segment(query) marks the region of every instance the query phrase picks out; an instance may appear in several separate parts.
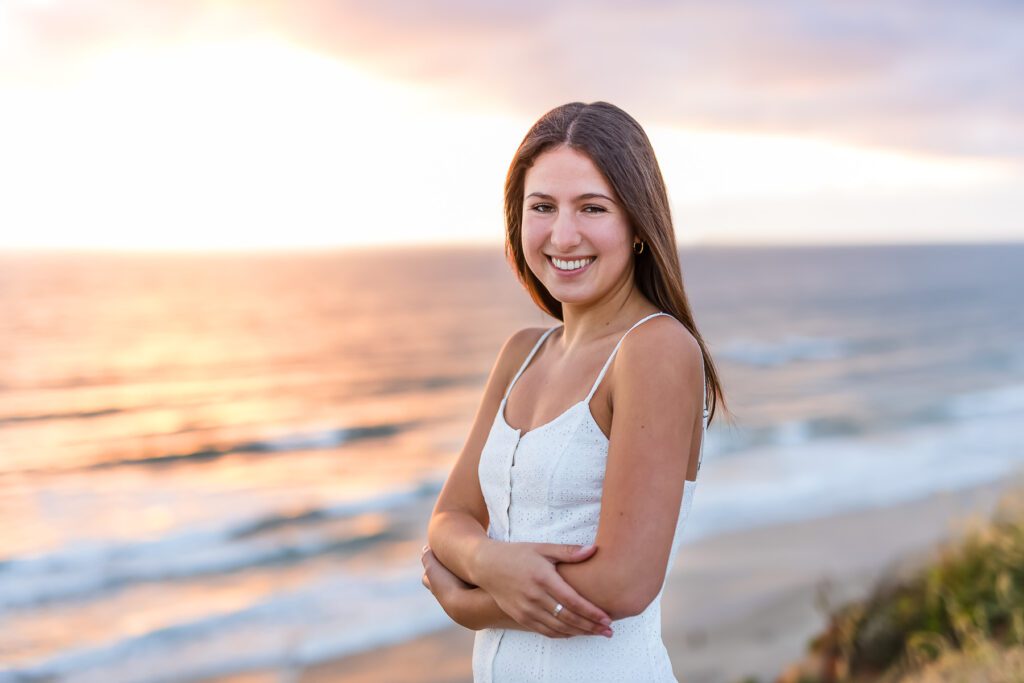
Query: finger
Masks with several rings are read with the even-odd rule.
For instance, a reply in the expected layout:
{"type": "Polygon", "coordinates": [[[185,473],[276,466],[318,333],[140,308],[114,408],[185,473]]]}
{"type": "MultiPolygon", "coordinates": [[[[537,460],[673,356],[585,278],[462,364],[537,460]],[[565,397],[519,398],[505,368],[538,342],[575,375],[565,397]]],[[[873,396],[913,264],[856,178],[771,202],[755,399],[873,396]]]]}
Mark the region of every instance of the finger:
{"type": "Polygon", "coordinates": [[[566,624],[576,629],[576,634],[583,635],[599,635],[604,636],[611,633],[611,627],[596,623],[579,615],[570,609],[564,607],[559,613],[557,619],[566,624]]]}
{"type": "Polygon", "coordinates": [[[591,556],[596,549],[596,545],[592,544],[587,546],[583,546],[572,544],[564,544],[538,543],[537,546],[542,555],[557,562],[570,562],[581,561],[591,556]]]}
{"type": "Polygon", "coordinates": [[[428,575],[424,572],[421,582],[428,590],[432,590],[430,584],[428,575]]]}
{"type": "Polygon", "coordinates": [[[557,617],[550,610],[544,610],[536,619],[551,630],[560,634],[566,637],[581,635],[595,635],[588,629],[581,629],[563,618],[567,611],[563,608],[557,617]]]}
{"type": "Polygon", "coordinates": [[[529,608],[531,617],[545,624],[548,628],[570,636],[579,635],[595,635],[595,628],[599,628],[602,633],[606,627],[594,624],[574,614],[563,605],[556,616],[553,606],[557,601],[548,594],[543,594],[530,601],[529,608]]]}
{"type": "Polygon", "coordinates": [[[545,613],[545,609],[539,605],[538,601],[532,601],[528,604],[525,604],[522,610],[509,610],[507,613],[517,622],[522,626],[526,628],[552,638],[563,638],[569,636],[561,630],[557,630],[551,626],[557,626],[544,617],[552,615],[545,613]]]}
{"type": "Polygon", "coordinates": [[[583,597],[555,571],[553,576],[547,581],[544,586],[555,601],[559,602],[580,616],[596,624],[606,626],[611,624],[611,618],[607,613],[583,597]]]}
{"type": "Polygon", "coordinates": [[[597,546],[593,544],[585,546],[565,546],[567,547],[576,549],[567,553],[564,560],[560,561],[569,562],[576,562],[583,561],[590,558],[597,551],[597,546]]]}
{"type": "Polygon", "coordinates": [[[578,630],[569,624],[562,621],[559,617],[555,617],[551,611],[542,608],[536,615],[536,620],[552,631],[566,637],[579,634],[578,630]]]}
{"type": "Polygon", "coordinates": [[[552,629],[547,623],[547,622],[541,619],[528,619],[526,625],[527,627],[536,632],[551,638],[566,638],[570,636],[560,631],[552,629]]]}

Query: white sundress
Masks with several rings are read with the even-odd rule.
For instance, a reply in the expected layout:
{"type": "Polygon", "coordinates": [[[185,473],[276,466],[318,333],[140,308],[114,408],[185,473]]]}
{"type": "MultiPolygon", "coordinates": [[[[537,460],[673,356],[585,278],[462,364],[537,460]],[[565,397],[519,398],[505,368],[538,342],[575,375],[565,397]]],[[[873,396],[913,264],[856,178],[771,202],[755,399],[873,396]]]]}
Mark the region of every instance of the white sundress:
{"type": "MultiPolygon", "coordinates": [[[[512,387],[550,333],[559,326],[550,328],[540,337],[507,388],[480,456],[478,476],[490,519],[488,537],[507,542],[538,542],[586,545],[595,542],[609,441],[594,420],[588,405],[625,336],[648,319],[668,313],[657,312],[642,319],[625,332],[609,356],[586,398],[550,421],[523,434],[507,424],[503,410],[512,387]]],[[[487,628],[475,632],[472,660],[474,683],[585,683],[642,681],[646,683],[677,683],[661,633],[661,601],[665,581],[656,597],[640,615],[612,621],[614,636],[580,635],[567,638],[550,638],[542,634],[515,629],[487,628]]],[[[676,557],[697,481],[685,480],[679,514],[666,569],[666,579],[676,557]]],[[[706,385],[698,471],[702,460],[708,417],[706,385]]]]}

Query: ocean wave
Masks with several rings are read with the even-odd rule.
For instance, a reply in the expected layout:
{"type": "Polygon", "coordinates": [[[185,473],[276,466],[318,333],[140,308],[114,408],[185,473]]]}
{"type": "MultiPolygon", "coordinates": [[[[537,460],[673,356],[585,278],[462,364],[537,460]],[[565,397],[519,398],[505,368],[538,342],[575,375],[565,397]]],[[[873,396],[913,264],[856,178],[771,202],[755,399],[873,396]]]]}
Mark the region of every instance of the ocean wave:
{"type": "Polygon", "coordinates": [[[65,683],[154,683],[190,681],[263,669],[291,670],[416,637],[450,625],[450,619],[418,581],[423,568],[417,565],[387,569],[368,575],[331,575],[288,592],[279,592],[249,606],[156,629],[143,633],[62,652],[32,664],[0,671],[0,683],[24,683],[59,680],[65,683]]]}
{"type": "Polygon", "coordinates": [[[214,528],[186,530],[151,541],[121,542],[102,542],[91,545],[79,544],[33,558],[13,558],[0,563],[0,609],[27,608],[55,602],[91,598],[102,592],[114,590],[135,583],[186,579],[207,575],[223,574],[271,564],[294,562],[320,555],[343,552],[353,553],[373,544],[390,541],[395,534],[390,527],[344,536],[319,531],[312,525],[369,514],[393,511],[437,494],[443,482],[432,480],[366,498],[294,513],[275,513],[214,528]],[[305,528],[307,532],[283,538],[281,534],[272,534],[288,527],[305,528]]]}
{"type": "Polygon", "coordinates": [[[396,423],[388,423],[379,425],[360,426],[291,434],[273,438],[239,443],[219,448],[206,448],[184,454],[169,454],[137,458],[128,458],[101,462],[90,465],[85,469],[104,469],[131,466],[157,466],[186,461],[208,461],[235,454],[279,453],[300,450],[312,450],[332,448],[355,441],[393,436],[409,425],[396,423]]]}
{"type": "Polygon", "coordinates": [[[125,412],[122,408],[102,408],[100,409],[81,411],[71,411],[59,413],[52,413],[17,415],[0,416],[0,425],[30,422],[45,422],[54,420],[77,419],[90,419],[100,417],[104,417],[125,412]]]}
{"type": "Polygon", "coordinates": [[[794,361],[839,359],[848,356],[850,352],[850,346],[845,340],[822,337],[810,337],[797,335],[773,342],[767,342],[738,338],[734,338],[716,349],[716,353],[732,361],[759,367],[770,367],[784,365],[794,361]]]}
{"type": "Polygon", "coordinates": [[[1024,414],[1024,384],[1013,384],[994,388],[961,394],[953,396],[946,400],[943,406],[943,412],[950,418],[958,419],[1019,414],[1024,414]]]}
{"type": "Polygon", "coordinates": [[[19,475],[41,475],[112,469],[126,467],[161,467],[182,463],[197,463],[217,460],[231,455],[242,454],[256,455],[286,453],[303,450],[325,450],[364,440],[387,438],[417,426],[418,422],[410,421],[357,426],[288,434],[270,438],[245,441],[221,446],[210,446],[183,453],[167,453],[134,458],[118,458],[80,465],[0,470],[0,476],[19,475]]]}

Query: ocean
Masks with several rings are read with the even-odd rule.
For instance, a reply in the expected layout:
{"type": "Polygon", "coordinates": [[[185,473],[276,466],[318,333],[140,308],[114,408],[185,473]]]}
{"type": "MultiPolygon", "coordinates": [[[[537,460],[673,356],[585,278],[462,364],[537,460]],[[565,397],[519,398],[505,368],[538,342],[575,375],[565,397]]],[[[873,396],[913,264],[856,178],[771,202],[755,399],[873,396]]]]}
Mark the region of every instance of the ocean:
{"type": "MultiPolygon", "coordinates": [[[[420,554],[432,505],[465,439],[491,365],[504,340],[520,327],[559,324],[535,308],[496,247],[389,248],[266,254],[0,252],[0,683],[45,680],[115,683],[194,680],[265,668],[283,671],[411,638],[452,623],[421,584],[420,554]]],[[[733,421],[720,414],[708,432],[703,467],[678,562],[686,562],[685,543],[732,530],[882,506],[1003,478],[1024,465],[1024,244],[829,247],[691,247],[682,249],[683,276],[696,319],[722,376],[733,421]]]]}

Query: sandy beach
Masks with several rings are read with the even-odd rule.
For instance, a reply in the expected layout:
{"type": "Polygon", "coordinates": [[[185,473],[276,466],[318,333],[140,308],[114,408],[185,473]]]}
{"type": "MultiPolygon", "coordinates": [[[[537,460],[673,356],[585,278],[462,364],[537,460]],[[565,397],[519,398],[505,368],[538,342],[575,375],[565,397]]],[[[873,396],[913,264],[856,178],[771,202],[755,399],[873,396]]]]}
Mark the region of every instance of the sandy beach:
{"type": "MultiPolygon", "coordinates": [[[[740,531],[701,540],[683,547],[663,595],[663,635],[677,678],[688,683],[731,683],[748,674],[768,680],[805,652],[806,641],[824,625],[823,612],[816,606],[821,597],[833,604],[864,595],[884,571],[912,567],[931,556],[940,540],[961,535],[973,523],[989,518],[1003,492],[1020,480],[1009,479],[953,493],[941,493],[895,506],[740,531]]],[[[309,667],[296,678],[303,683],[371,683],[468,683],[472,681],[470,661],[474,632],[455,626],[405,643],[309,667]]],[[[260,683],[285,680],[274,674],[253,674],[220,679],[216,683],[260,683]]]]}

